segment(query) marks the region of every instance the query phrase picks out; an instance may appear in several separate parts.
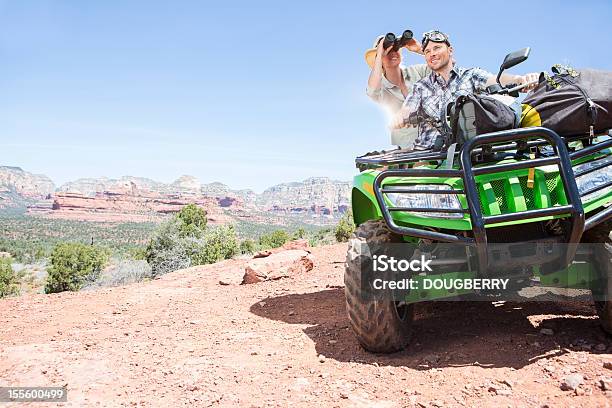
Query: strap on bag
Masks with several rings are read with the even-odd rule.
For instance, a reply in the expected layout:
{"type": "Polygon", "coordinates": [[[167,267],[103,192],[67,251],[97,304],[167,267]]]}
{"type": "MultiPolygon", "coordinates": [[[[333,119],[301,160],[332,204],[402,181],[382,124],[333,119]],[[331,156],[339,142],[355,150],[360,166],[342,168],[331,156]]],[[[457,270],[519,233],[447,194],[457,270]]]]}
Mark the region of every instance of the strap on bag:
{"type": "Polygon", "coordinates": [[[456,142],[450,145],[447,151],[446,162],[446,168],[448,169],[452,169],[454,162],[454,157],[457,146],[456,142]]]}
{"type": "Polygon", "coordinates": [[[451,116],[452,141],[453,142],[459,142],[463,143],[466,140],[459,140],[458,135],[459,126],[458,125],[460,112],[467,100],[467,96],[463,95],[459,96],[453,106],[454,110],[451,116]]]}

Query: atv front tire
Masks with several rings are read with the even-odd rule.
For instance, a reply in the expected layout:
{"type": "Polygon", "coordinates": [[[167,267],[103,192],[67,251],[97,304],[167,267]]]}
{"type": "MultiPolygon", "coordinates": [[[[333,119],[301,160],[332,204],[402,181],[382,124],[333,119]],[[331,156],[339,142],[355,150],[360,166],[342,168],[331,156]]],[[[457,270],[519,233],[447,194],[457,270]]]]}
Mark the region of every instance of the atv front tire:
{"type": "Polygon", "coordinates": [[[366,300],[362,288],[362,272],[361,265],[365,262],[371,262],[371,254],[375,252],[377,245],[389,243],[402,242],[400,237],[392,233],[381,220],[370,220],[359,226],[350,240],[346,259],[344,280],[345,286],[346,308],[351,326],[359,342],[366,350],[377,353],[391,353],[404,349],[409,342],[414,315],[413,306],[391,300],[366,300]]]}
{"type": "Polygon", "coordinates": [[[593,295],[595,299],[594,303],[600,320],[601,325],[604,331],[612,335],[612,221],[606,221],[585,232],[583,236],[582,242],[595,244],[593,262],[598,279],[592,289],[593,295]]]}

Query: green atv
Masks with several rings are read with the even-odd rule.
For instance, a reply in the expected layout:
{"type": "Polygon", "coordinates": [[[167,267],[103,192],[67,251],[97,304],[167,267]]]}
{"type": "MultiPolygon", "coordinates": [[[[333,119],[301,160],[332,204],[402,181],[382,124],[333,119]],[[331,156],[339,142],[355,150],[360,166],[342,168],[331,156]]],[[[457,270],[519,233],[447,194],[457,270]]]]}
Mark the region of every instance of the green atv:
{"type": "MultiPolygon", "coordinates": [[[[432,252],[436,245],[450,243],[468,253],[470,264],[459,260],[453,269],[448,267],[449,257],[440,256],[433,261],[448,266],[437,273],[443,277],[481,278],[499,276],[500,263],[494,249],[496,244],[537,245],[541,243],[557,243],[563,246],[563,251],[547,256],[513,256],[511,261],[525,278],[525,287],[537,282],[541,286],[591,290],[602,327],[608,334],[612,332],[612,132],[564,137],[547,128],[531,127],[478,135],[464,143],[457,152],[395,150],[370,153],[355,159],[359,174],[354,177],[352,192],[352,208],[356,230],[349,243],[344,280],[347,311],[350,323],[361,345],[369,351],[383,353],[399,351],[408,345],[412,328],[414,304],[418,302],[456,298],[476,291],[446,289],[412,290],[400,299],[371,298],[364,294],[371,282],[364,282],[363,264],[371,261],[375,248],[385,244],[403,245],[407,248],[426,246],[432,252]],[[580,249],[585,243],[592,243],[587,251],[580,249]]],[[[422,272],[415,279],[425,277],[422,272]]]]}

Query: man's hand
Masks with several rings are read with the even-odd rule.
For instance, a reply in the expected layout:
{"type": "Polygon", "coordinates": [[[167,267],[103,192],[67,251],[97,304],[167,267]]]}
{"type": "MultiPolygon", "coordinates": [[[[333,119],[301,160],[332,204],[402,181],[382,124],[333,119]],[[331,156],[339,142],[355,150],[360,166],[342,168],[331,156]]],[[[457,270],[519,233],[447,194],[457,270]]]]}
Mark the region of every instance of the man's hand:
{"type": "Polygon", "coordinates": [[[397,129],[401,128],[406,127],[405,119],[408,114],[404,107],[397,112],[397,113],[391,120],[390,124],[390,128],[393,129],[397,129]]]}
{"type": "Polygon", "coordinates": [[[519,76],[517,79],[518,84],[522,85],[523,84],[530,84],[519,91],[525,93],[535,89],[538,84],[540,74],[538,73],[529,73],[523,76],[519,76]]]}
{"type": "Polygon", "coordinates": [[[423,54],[422,47],[421,43],[413,38],[407,42],[405,46],[408,50],[419,54],[423,54]]]}

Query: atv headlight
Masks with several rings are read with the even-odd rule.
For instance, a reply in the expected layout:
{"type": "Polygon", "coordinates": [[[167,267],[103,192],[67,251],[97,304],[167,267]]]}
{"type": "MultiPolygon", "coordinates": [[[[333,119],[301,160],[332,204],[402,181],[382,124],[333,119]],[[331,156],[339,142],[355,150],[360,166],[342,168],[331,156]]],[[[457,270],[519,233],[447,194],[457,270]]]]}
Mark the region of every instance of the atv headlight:
{"type": "MultiPolygon", "coordinates": [[[[612,156],[607,156],[605,158],[581,164],[573,168],[575,174],[601,165],[608,164],[608,166],[591,172],[578,177],[576,177],[576,183],[581,196],[586,192],[595,188],[606,184],[612,181],[612,156]]],[[[583,202],[589,201],[606,194],[612,190],[612,186],[609,186],[588,194],[582,197],[583,202]]]]}
{"type": "MultiPolygon", "coordinates": [[[[452,209],[462,210],[462,208],[457,195],[453,193],[443,194],[418,193],[419,190],[451,190],[450,186],[445,184],[431,185],[421,185],[402,186],[394,187],[404,191],[413,189],[415,193],[404,192],[398,193],[386,193],[387,197],[395,207],[414,208],[429,208],[452,209]]],[[[462,213],[421,212],[410,212],[413,214],[423,216],[441,218],[464,218],[462,213]]],[[[392,184],[384,186],[385,190],[393,190],[394,186],[392,184]]]]}

